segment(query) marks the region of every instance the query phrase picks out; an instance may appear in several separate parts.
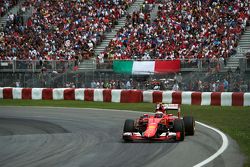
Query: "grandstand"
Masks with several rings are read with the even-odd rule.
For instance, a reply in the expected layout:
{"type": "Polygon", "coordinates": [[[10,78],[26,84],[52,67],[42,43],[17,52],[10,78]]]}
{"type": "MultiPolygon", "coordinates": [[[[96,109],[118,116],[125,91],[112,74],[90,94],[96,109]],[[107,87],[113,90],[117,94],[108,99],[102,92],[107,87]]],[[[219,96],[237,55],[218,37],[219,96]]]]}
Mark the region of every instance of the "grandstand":
{"type": "Polygon", "coordinates": [[[2,17],[12,8],[17,5],[19,1],[17,0],[1,0],[0,3],[0,16],[2,17]]]}
{"type": "Polygon", "coordinates": [[[248,0],[227,1],[207,0],[203,1],[139,0],[102,1],[90,0],[64,2],[63,0],[51,1],[4,0],[0,5],[1,9],[0,62],[0,71],[1,75],[0,86],[47,87],[95,87],[116,88],[128,88],[125,84],[130,84],[129,88],[146,89],[154,89],[155,83],[161,85],[158,89],[167,90],[174,86],[175,73],[170,73],[135,75],[114,72],[114,61],[164,61],[177,60],[181,62],[179,71],[183,78],[183,82],[178,84],[179,90],[210,91],[249,91],[249,82],[250,62],[247,55],[250,48],[250,31],[249,24],[250,12],[248,0]],[[225,80],[229,82],[230,88],[222,89],[225,80]]]}

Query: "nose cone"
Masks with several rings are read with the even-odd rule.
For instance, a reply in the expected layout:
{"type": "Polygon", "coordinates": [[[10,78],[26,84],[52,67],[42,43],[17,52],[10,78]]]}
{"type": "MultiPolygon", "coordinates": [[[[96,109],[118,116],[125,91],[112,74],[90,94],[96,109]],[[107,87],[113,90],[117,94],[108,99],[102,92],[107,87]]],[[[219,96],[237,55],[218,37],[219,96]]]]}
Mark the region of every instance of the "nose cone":
{"type": "Polygon", "coordinates": [[[149,124],[145,132],[144,133],[144,137],[149,138],[150,138],[154,137],[157,131],[158,125],[159,124],[153,123],[151,124],[149,124]]]}

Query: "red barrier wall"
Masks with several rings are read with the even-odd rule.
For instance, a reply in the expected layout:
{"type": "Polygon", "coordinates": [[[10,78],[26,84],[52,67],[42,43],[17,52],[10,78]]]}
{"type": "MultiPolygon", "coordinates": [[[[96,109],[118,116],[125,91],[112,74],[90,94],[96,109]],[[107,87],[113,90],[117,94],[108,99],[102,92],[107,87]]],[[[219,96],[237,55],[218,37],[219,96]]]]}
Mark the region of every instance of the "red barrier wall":
{"type": "Polygon", "coordinates": [[[202,100],[201,96],[201,92],[195,92],[191,94],[191,102],[192,100],[191,104],[194,105],[201,105],[201,98],[202,100]]]}
{"type": "Polygon", "coordinates": [[[87,101],[94,101],[94,89],[85,89],[84,94],[84,100],[87,101]]]}
{"type": "Polygon", "coordinates": [[[232,94],[232,106],[243,106],[244,98],[244,93],[238,92],[236,92],[232,94]]]}
{"type": "Polygon", "coordinates": [[[64,100],[75,100],[75,89],[65,89],[64,92],[64,100]]]}
{"type": "Polygon", "coordinates": [[[42,99],[45,100],[52,100],[53,98],[53,89],[51,88],[45,88],[44,90],[43,88],[42,95],[42,99]]]}
{"type": "Polygon", "coordinates": [[[111,89],[104,89],[103,92],[103,101],[106,102],[111,102],[112,97],[111,93],[111,89]]]}
{"type": "Polygon", "coordinates": [[[133,103],[142,102],[142,91],[138,90],[123,90],[121,93],[121,103],[133,103]]]}
{"type": "MultiPolygon", "coordinates": [[[[222,106],[220,105],[227,106],[250,106],[250,92],[245,93],[241,92],[214,92],[210,93],[204,92],[179,92],[181,91],[174,92],[170,91],[166,93],[166,98],[172,96],[171,100],[167,98],[168,103],[181,104],[202,105],[209,105],[222,106]]],[[[94,89],[82,89],[81,93],[84,93],[84,99],[78,97],[79,99],[87,101],[94,101],[94,99],[99,99],[96,101],[110,102],[135,103],[143,102],[145,99],[145,102],[154,102],[152,103],[162,102],[163,96],[164,91],[153,91],[131,90],[122,90],[116,91],[109,89],[98,90],[96,93],[94,89]]],[[[38,91],[36,90],[33,98],[37,99],[41,98],[40,94],[42,90],[42,100],[53,100],[53,95],[54,96],[60,96],[60,99],[71,100],[75,100],[75,90],[77,89],[69,88],[67,89],[60,89],[60,92],[56,91],[52,91],[55,89],[49,88],[43,88],[38,91]],[[63,90],[63,98],[62,95],[62,90],[63,90]]],[[[13,97],[17,98],[26,99],[32,99],[32,92],[33,92],[32,88],[20,88],[13,92],[13,88],[2,88],[2,97],[0,98],[7,99],[13,99],[13,97]],[[21,98],[20,95],[20,90],[21,92],[21,98]]],[[[76,96],[81,96],[80,94],[76,96]]],[[[56,99],[58,97],[54,97],[56,99]]]]}
{"type": "Polygon", "coordinates": [[[131,90],[131,96],[132,96],[129,102],[136,103],[142,102],[143,98],[143,95],[141,90],[131,90]]]}
{"type": "Polygon", "coordinates": [[[182,96],[181,92],[173,92],[172,97],[173,100],[172,101],[173,104],[181,104],[182,100],[182,96]]]}
{"type": "Polygon", "coordinates": [[[22,91],[22,99],[32,99],[32,88],[23,88],[22,91]]]}
{"type": "Polygon", "coordinates": [[[155,103],[162,102],[163,96],[162,92],[160,91],[154,91],[153,94],[153,103],[155,103]]]}
{"type": "Polygon", "coordinates": [[[213,92],[211,95],[211,105],[220,106],[221,104],[221,92],[213,92]]]}
{"type": "Polygon", "coordinates": [[[12,88],[6,88],[4,89],[3,90],[3,99],[13,99],[12,88]]]}

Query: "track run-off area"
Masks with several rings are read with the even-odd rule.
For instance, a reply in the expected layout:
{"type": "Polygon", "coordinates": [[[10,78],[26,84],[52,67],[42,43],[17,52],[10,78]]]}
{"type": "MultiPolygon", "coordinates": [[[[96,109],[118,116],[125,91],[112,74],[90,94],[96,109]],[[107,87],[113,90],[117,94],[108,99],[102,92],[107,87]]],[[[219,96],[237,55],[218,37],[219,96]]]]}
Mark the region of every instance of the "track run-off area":
{"type": "Polygon", "coordinates": [[[238,167],[243,166],[244,157],[240,152],[236,142],[217,129],[201,123],[196,122],[196,131],[194,136],[187,136],[183,142],[175,142],[171,141],[165,142],[142,142],[124,143],[121,137],[125,119],[135,119],[144,113],[140,112],[112,110],[68,108],[38,107],[0,107],[0,166],[14,167],[23,166],[54,166],[63,167],[61,166],[72,167],[88,166],[95,167],[121,167],[125,166],[138,167],[142,166],[151,167],[151,166],[158,167],[166,166],[177,167],[183,166],[187,167],[191,166],[226,167],[238,167]]]}

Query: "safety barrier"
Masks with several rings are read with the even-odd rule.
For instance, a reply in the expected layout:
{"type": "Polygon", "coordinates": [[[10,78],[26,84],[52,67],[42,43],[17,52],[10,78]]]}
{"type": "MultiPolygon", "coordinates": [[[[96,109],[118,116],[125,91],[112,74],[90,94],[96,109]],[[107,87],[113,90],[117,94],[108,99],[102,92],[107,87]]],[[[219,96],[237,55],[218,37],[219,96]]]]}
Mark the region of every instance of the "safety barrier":
{"type": "Polygon", "coordinates": [[[231,106],[250,106],[250,93],[236,92],[192,92],[170,91],[161,91],[145,90],[147,91],[139,90],[132,90],[110,89],[94,89],[82,88],[78,89],[70,88],[0,88],[0,99],[22,99],[45,100],[79,100],[86,101],[105,102],[128,103],[148,102],[151,103],[161,102],[168,103],[198,105],[231,106]]]}

